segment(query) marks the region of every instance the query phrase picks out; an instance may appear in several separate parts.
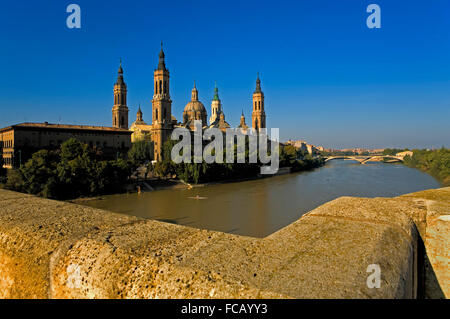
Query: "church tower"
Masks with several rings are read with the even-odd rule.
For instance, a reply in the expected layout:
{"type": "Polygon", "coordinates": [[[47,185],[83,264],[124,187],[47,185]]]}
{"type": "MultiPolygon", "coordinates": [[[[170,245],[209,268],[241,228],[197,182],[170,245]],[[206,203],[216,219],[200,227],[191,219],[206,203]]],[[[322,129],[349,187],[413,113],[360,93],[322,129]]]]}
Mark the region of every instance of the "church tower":
{"type": "Polygon", "coordinates": [[[219,117],[222,112],[222,107],[221,102],[219,98],[217,84],[215,86],[214,92],[214,96],[211,105],[211,111],[210,124],[213,124],[219,117]]]}
{"type": "Polygon", "coordinates": [[[154,72],[154,93],[152,101],[152,122],[153,128],[152,133],[152,138],[154,145],[154,160],[158,161],[162,159],[163,144],[169,139],[173,129],[173,126],[171,118],[171,104],[172,102],[170,98],[169,87],[169,71],[165,65],[165,55],[163,51],[162,42],[161,44],[161,50],[159,54],[159,61],[157,69],[154,72]]]}
{"type": "Polygon", "coordinates": [[[261,89],[261,82],[259,78],[259,74],[258,74],[256,82],[256,88],[253,94],[253,101],[252,124],[252,128],[258,131],[261,128],[266,128],[266,117],[264,109],[264,94],[261,89]]]}
{"type": "Polygon", "coordinates": [[[112,121],[113,127],[118,128],[128,129],[128,109],[126,100],[127,96],[127,87],[124,81],[123,76],[123,71],[122,66],[120,60],[120,65],[118,71],[118,77],[116,82],[114,85],[114,105],[112,111],[112,121]]]}
{"type": "Polygon", "coordinates": [[[143,114],[141,110],[140,106],[139,104],[139,108],[137,112],[136,121],[135,123],[141,123],[145,122],[143,120],[143,114]]]}

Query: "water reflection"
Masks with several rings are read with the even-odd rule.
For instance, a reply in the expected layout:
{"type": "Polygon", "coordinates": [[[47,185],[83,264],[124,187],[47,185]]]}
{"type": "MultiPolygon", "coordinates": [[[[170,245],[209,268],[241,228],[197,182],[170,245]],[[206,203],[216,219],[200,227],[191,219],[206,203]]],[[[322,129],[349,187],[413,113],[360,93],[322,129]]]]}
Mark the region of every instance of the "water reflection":
{"type": "Polygon", "coordinates": [[[220,184],[190,189],[176,190],[164,190],[146,193],[105,196],[103,200],[88,201],[86,205],[147,218],[183,225],[257,237],[263,237],[295,221],[305,213],[324,203],[341,196],[351,196],[370,197],[385,196],[390,197],[425,189],[442,187],[435,179],[424,173],[400,164],[371,163],[363,165],[349,161],[335,160],[328,163],[323,167],[313,171],[237,183],[220,184]]]}

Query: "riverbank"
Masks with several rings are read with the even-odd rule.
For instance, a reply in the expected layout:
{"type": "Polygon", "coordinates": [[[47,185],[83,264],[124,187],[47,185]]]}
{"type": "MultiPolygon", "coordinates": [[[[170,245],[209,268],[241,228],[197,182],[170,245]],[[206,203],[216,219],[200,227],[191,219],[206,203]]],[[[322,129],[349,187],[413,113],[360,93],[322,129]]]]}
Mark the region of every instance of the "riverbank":
{"type": "Polygon", "coordinates": [[[299,172],[291,172],[291,167],[282,167],[276,174],[266,175],[259,175],[252,177],[237,179],[231,179],[198,184],[190,184],[178,179],[144,179],[128,184],[125,191],[121,193],[101,195],[102,196],[82,197],[75,199],[67,200],[67,202],[81,204],[91,201],[102,200],[105,196],[135,193],[139,193],[138,187],[143,183],[147,183],[153,190],[147,190],[142,186],[139,191],[144,193],[149,192],[164,190],[189,189],[198,188],[203,188],[209,186],[215,185],[237,183],[279,176],[299,172]]]}
{"type": "Polygon", "coordinates": [[[436,150],[413,150],[413,157],[407,156],[404,159],[404,164],[409,167],[416,168],[420,170],[429,174],[437,179],[445,186],[450,186],[450,149],[443,148],[436,150]]]}
{"type": "Polygon", "coordinates": [[[105,196],[102,200],[85,202],[84,205],[145,218],[171,222],[176,224],[256,237],[263,237],[287,225],[318,206],[341,196],[376,197],[391,197],[422,190],[441,187],[439,183],[432,177],[427,174],[405,166],[379,163],[366,165],[362,165],[342,160],[328,162],[325,166],[313,170],[262,178],[256,178],[238,181],[216,182],[189,187],[182,185],[180,189],[167,189],[151,192],[134,193],[105,196]]]}

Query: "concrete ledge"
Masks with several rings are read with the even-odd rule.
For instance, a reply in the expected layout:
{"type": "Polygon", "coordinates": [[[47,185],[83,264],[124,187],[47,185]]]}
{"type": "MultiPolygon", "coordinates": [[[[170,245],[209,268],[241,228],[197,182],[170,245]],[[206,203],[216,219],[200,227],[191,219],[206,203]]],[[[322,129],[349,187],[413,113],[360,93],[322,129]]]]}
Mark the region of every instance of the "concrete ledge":
{"type": "Polygon", "coordinates": [[[449,228],[448,223],[450,187],[393,198],[377,198],[373,199],[342,197],[317,208],[290,225],[263,239],[240,236],[170,224],[123,215],[63,202],[48,200],[0,189],[0,297],[5,298],[416,298],[421,287],[421,261],[424,257],[420,249],[420,238],[424,238],[430,269],[425,286],[430,290],[426,296],[436,298],[449,296],[448,269],[449,228]],[[371,264],[379,264],[381,269],[381,288],[367,288],[367,267],[371,264]],[[431,273],[438,279],[431,282],[431,273]]]}

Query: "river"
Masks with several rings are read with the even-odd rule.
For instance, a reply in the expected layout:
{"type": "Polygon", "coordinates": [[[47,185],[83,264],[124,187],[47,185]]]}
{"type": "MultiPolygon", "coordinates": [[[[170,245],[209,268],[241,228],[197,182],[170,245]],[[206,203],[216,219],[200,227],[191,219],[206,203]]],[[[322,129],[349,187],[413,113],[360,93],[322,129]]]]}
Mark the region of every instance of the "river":
{"type": "Polygon", "coordinates": [[[376,197],[391,197],[426,189],[442,187],[440,183],[429,175],[418,170],[399,164],[373,163],[362,165],[353,161],[341,160],[333,160],[320,168],[310,171],[236,183],[217,184],[189,189],[175,189],[161,190],[139,194],[125,194],[105,196],[101,199],[88,201],[82,204],[111,211],[195,227],[257,237],[264,237],[295,221],[305,213],[324,203],[341,196],[376,197]],[[198,195],[201,199],[194,199],[198,195]]]}

